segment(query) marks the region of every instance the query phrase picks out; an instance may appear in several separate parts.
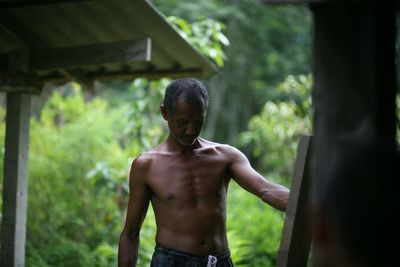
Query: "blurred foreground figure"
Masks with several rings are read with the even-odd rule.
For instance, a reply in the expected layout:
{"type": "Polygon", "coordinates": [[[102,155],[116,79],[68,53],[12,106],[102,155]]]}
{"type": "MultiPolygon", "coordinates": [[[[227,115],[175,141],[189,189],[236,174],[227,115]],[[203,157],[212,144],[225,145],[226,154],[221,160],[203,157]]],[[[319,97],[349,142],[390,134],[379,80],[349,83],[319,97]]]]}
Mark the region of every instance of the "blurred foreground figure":
{"type": "Polygon", "coordinates": [[[132,164],[130,175],[130,193],[125,226],[120,236],[119,251],[119,267],[136,267],[139,243],[139,233],[150,202],[154,211],[157,229],[156,238],[157,243],[151,265],[155,267],[232,267],[226,232],[226,198],[229,181],[233,179],[243,188],[259,197],[265,202],[277,209],[284,211],[287,205],[289,191],[285,187],[269,182],[252,168],[247,158],[237,149],[231,146],[212,142],[199,137],[205,119],[208,100],[207,90],[203,84],[193,79],[180,79],[172,82],[166,89],[164,102],[161,106],[162,117],[168,122],[169,136],[162,144],[136,158],[132,164]]]}
{"type": "Polygon", "coordinates": [[[333,162],[330,166],[330,173],[316,194],[315,201],[313,232],[314,250],[314,266],[321,267],[375,267],[398,266],[397,252],[395,248],[398,241],[397,236],[399,224],[395,223],[395,209],[395,202],[394,185],[400,177],[399,168],[399,156],[392,150],[387,149],[384,145],[374,143],[352,149],[348,154],[333,162]]]}

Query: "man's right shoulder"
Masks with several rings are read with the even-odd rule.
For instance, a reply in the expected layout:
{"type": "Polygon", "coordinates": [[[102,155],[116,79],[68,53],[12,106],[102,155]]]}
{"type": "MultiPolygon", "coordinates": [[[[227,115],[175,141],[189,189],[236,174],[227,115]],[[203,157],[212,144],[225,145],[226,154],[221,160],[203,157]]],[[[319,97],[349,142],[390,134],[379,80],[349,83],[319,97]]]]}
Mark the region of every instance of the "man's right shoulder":
{"type": "Polygon", "coordinates": [[[129,173],[130,181],[136,183],[141,182],[139,181],[145,182],[150,171],[152,167],[152,163],[155,161],[154,156],[152,153],[146,152],[142,154],[141,154],[134,159],[131,165],[130,174],[129,173]]]}

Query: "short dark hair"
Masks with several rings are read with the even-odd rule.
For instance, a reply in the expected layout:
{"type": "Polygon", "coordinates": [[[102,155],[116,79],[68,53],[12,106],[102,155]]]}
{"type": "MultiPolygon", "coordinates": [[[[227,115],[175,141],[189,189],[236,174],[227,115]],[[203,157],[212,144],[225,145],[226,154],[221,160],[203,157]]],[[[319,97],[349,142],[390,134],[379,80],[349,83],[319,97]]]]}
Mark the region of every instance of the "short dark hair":
{"type": "Polygon", "coordinates": [[[190,78],[184,78],[178,79],[173,81],[168,85],[166,89],[163,103],[165,108],[169,113],[174,111],[177,99],[182,95],[188,103],[193,104],[202,104],[205,110],[207,108],[208,102],[208,93],[206,88],[204,84],[197,80],[190,78]]]}
{"type": "Polygon", "coordinates": [[[392,234],[398,226],[393,225],[393,212],[395,205],[394,195],[391,191],[395,181],[400,177],[399,166],[399,156],[394,149],[387,147],[380,142],[374,142],[361,147],[351,149],[348,154],[337,158],[332,163],[328,177],[316,195],[317,201],[338,225],[341,236],[346,250],[357,259],[362,262],[368,263],[368,266],[390,266],[392,244],[397,241],[392,234]]]}

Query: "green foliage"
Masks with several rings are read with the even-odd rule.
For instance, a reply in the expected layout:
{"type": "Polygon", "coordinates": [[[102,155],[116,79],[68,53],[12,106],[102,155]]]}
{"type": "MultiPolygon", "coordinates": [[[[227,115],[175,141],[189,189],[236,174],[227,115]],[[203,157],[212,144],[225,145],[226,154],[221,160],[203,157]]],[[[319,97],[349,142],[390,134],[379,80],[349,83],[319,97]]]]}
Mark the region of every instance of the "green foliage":
{"type": "Polygon", "coordinates": [[[240,145],[248,151],[257,170],[266,174],[272,180],[288,185],[293,166],[298,140],[299,133],[311,133],[311,99],[310,95],[311,85],[311,76],[299,75],[301,76],[288,76],[286,80],[278,86],[278,90],[286,96],[286,100],[269,101],[265,104],[261,113],[252,117],[249,122],[247,131],[243,132],[240,136],[240,145]]]}
{"type": "Polygon", "coordinates": [[[50,266],[109,266],[101,263],[105,257],[104,250],[97,247],[106,243],[115,244],[121,225],[122,208],[121,203],[126,193],[123,189],[131,155],[122,149],[118,142],[120,133],[128,120],[126,114],[129,108],[126,104],[116,109],[110,110],[106,101],[97,98],[86,102],[78,84],[72,83],[63,88],[63,94],[56,91],[46,104],[39,119],[31,121],[29,187],[28,232],[27,263],[39,259],[50,266]]]}
{"type": "Polygon", "coordinates": [[[306,7],[299,5],[294,6],[288,5],[279,6],[275,5],[265,5],[261,0],[234,1],[220,0],[205,0],[196,2],[176,0],[154,0],[154,5],[167,15],[178,16],[192,23],[204,19],[204,14],[210,19],[222,22],[226,26],[224,33],[231,44],[224,49],[227,60],[222,69],[223,75],[208,84],[210,95],[210,110],[209,117],[206,127],[208,138],[222,142],[235,143],[239,133],[246,129],[248,119],[252,116],[259,113],[265,102],[274,98],[277,93],[276,86],[289,75],[297,75],[311,72],[311,13],[306,7]]]}
{"type": "Polygon", "coordinates": [[[232,261],[235,263],[235,266],[246,266],[245,261],[249,258],[250,254],[250,247],[251,241],[247,240],[247,236],[242,233],[244,232],[238,233],[242,229],[240,228],[230,227],[227,231],[227,235],[229,242],[229,247],[231,254],[232,261]]]}
{"type": "Polygon", "coordinates": [[[48,242],[43,244],[39,248],[34,245],[28,239],[27,244],[27,257],[26,262],[27,266],[43,267],[52,266],[63,266],[67,267],[84,266],[93,266],[93,255],[86,244],[69,239],[63,236],[59,236],[57,233],[53,232],[52,238],[48,242]]]}
{"type": "MultiPolygon", "coordinates": [[[[311,132],[311,100],[310,96],[311,84],[311,77],[302,75],[296,76],[289,75],[277,88],[278,93],[275,101],[268,101],[261,112],[250,119],[248,129],[240,135],[240,144],[248,153],[255,168],[265,174],[268,179],[281,183],[289,186],[298,140],[298,134],[311,132]]],[[[275,266],[283,227],[284,214],[273,209],[262,202],[257,198],[247,193],[236,184],[232,182],[228,195],[228,228],[237,235],[232,238],[244,241],[244,246],[239,250],[243,253],[241,259],[234,262],[247,266],[275,266]]]]}
{"type": "Polygon", "coordinates": [[[200,21],[196,22],[190,23],[182,18],[180,18],[173,16],[169,16],[171,17],[167,17],[167,21],[176,29],[183,38],[187,40],[190,44],[196,48],[203,54],[214,61],[219,67],[223,67],[226,56],[223,50],[223,46],[229,46],[229,39],[221,32],[225,29],[225,25],[223,23],[216,21],[212,19],[204,19],[200,21]]]}
{"type": "Polygon", "coordinates": [[[228,203],[227,226],[231,235],[228,235],[230,247],[235,266],[259,267],[257,266],[270,267],[275,266],[283,225],[283,213],[279,212],[268,206],[259,199],[245,191],[232,181],[228,193],[228,203]]]}
{"type": "MultiPolygon", "coordinates": [[[[127,114],[128,118],[128,121],[124,129],[124,134],[128,137],[129,143],[136,148],[131,152],[142,151],[147,151],[164,140],[167,134],[167,130],[166,125],[159,113],[160,105],[163,100],[163,93],[170,81],[169,79],[163,79],[151,81],[148,81],[144,79],[137,79],[130,84],[127,93],[132,98],[128,100],[130,104],[130,108],[127,114]]],[[[132,153],[135,155],[138,153],[132,153]]]]}
{"type": "Polygon", "coordinates": [[[94,251],[95,258],[94,263],[95,261],[95,266],[101,267],[114,266],[116,265],[117,253],[117,245],[115,244],[112,245],[106,242],[103,242],[96,247],[94,251]]]}

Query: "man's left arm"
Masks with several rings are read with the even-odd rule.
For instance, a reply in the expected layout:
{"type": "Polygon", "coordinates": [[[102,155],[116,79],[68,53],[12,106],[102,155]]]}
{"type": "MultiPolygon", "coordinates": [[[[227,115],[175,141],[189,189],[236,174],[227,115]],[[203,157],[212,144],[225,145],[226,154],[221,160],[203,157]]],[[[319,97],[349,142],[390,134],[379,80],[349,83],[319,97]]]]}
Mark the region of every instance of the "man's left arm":
{"type": "Polygon", "coordinates": [[[284,211],[286,210],[288,199],[289,194],[289,190],[285,187],[281,185],[273,183],[267,180],[256,171],[252,167],[250,163],[244,154],[237,149],[233,147],[229,147],[227,150],[228,156],[231,161],[230,168],[230,172],[233,178],[241,187],[259,197],[266,203],[279,210],[284,211]]]}

